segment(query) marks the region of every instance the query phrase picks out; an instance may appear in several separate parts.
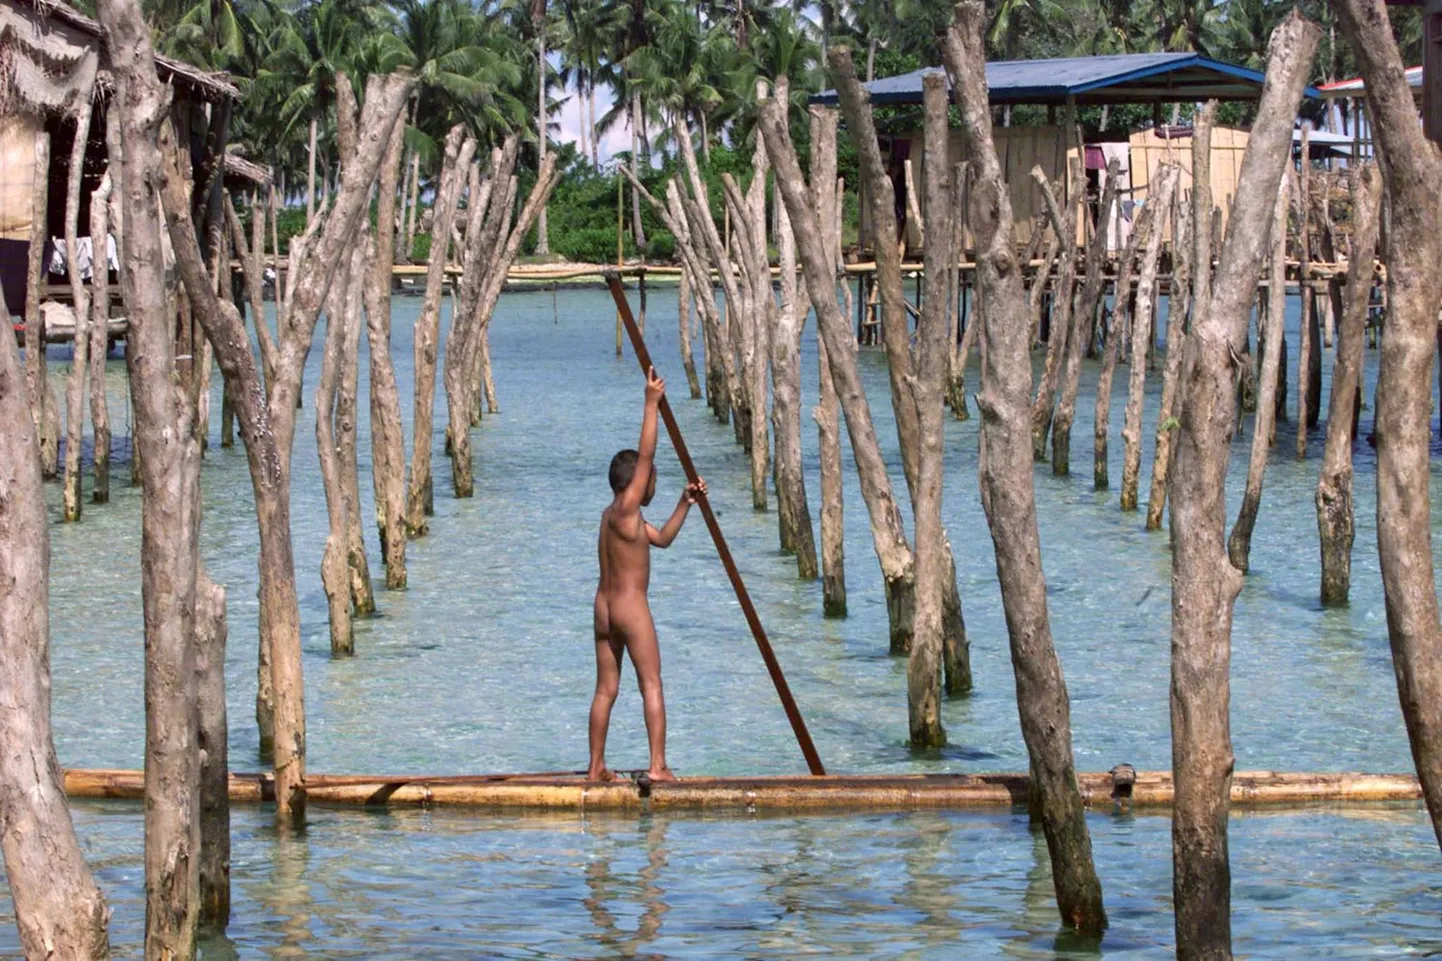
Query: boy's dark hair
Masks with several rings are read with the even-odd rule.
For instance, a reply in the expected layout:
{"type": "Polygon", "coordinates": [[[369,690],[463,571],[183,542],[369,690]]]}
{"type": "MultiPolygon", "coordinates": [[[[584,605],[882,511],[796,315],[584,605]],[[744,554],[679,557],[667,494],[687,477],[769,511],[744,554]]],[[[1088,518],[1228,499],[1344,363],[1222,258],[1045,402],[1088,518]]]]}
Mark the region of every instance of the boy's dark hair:
{"type": "Polygon", "coordinates": [[[609,483],[613,492],[618,494],[628,486],[634,477],[637,463],[639,458],[639,451],[632,449],[624,449],[617,453],[611,461],[609,471],[609,483]]]}

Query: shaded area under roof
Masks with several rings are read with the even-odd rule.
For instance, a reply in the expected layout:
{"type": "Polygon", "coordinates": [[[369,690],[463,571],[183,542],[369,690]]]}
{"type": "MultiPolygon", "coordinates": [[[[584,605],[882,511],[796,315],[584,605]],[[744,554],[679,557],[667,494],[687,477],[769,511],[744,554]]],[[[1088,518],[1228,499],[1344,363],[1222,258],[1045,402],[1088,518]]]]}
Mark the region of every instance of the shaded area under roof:
{"type": "MultiPolygon", "coordinates": [[[[1209,100],[1258,100],[1265,76],[1259,71],[1211,60],[1194,53],[1145,53],[1066,58],[987,62],[986,75],[992,104],[1064,105],[1070,99],[1079,105],[1191,102],[1209,100]]],[[[865,84],[874,104],[921,103],[923,75],[943,72],[939,67],[931,67],[896,76],[878,79],[865,84]]],[[[810,98],[814,104],[835,104],[839,101],[835,90],[826,90],[810,98]]],[[[1304,95],[1316,98],[1318,91],[1308,86],[1304,95]]]]}

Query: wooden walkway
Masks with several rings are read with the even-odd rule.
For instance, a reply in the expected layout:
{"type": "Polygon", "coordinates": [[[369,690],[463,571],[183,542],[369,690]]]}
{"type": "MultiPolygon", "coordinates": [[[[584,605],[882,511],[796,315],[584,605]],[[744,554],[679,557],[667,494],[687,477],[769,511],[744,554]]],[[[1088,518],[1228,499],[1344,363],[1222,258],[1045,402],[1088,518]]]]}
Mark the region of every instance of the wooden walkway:
{"type": "MultiPolygon", "coordinates": [[[[1011,810],[1026,807],[1029,786],[1026,774],[889,775],[692,778],[657,784],[634,772],[614,782],[588,782],[578,773],[551,772],[542,774],[435,776],[310,775],[305,786],[310,803],[343,806],[449,806],[496,810],[611,811],[660,810],[741,813],[751,812],[798,813],[933,810],[1011,810]]],[[[1417,779],[1409,774],[1237,772],[1230,799],[1237,808],[1283,808],[1325,804],[1349,806],[1418,800],[1422,795],[1417,779]]],[[[1084,802],[1091,810],[1108,811],[1123,807],[1165,810],[1174,800],[1171,772],[1126,772],[1080,773],[1077,778],[1084,802]]],[[[143,772],[130,770],[70,770],[65,771],[65,789],[71,798],[115,798],[137,800],[143,798],[143,772]]],[[[230,796],[234,803],[258,803],[273,800],[273,782],[269,773],[231,773],[230,796]]]]}

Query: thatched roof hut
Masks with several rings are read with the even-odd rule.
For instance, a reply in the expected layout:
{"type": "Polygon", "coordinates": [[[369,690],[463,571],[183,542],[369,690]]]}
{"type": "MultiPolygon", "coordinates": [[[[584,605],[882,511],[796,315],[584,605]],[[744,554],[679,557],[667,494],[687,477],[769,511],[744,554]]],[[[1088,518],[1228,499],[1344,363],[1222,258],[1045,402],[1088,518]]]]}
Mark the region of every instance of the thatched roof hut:
{"type": "MultiPolygon", "coordinates": [[[[24,275],[30,240],[37,216],[45,217],[45,237],[64,236],[67,188],[79,123],[88,121],[83,150],[78,221],[83,236],[89,215],[89,196],[106,171],[108,106],[113,90],[100,24],[59,0],[0,0],[0,273],[10,314],[20,314],[24,300],[24,275]],[[34,147],[41,132],[50,135],[50,153],[46,210],[35,210],[38,189],[34,147]]],[[[156,55],[157,74],[173,88],[173,111],[183,136],[188,132],[199,175],[207,157],[223,156],[226,122],[208,132],[209,118],[226,118],[241,94],[225,75],[208,73],[181,61],[156,55]]],[[[238,157],[235,168],[227,161],[225,174],[256,182],[268,182],[267,170],[238,157]]]]}

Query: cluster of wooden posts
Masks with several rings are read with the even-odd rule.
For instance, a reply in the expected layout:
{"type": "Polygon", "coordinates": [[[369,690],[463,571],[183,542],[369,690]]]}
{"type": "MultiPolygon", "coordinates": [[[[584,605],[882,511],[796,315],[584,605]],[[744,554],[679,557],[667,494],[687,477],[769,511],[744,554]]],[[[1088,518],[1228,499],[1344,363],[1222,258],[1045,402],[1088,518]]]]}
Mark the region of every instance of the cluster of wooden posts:
{"type": "MultiPolygon", "coordinates": [[[[133,426],[132,471],[142,490],[142,588],[146,636],[146,821],[147,957],[192,957],[198,926],[224,926],[230,914],[224,588],[210,581],[199,552],[201,456],[209,433],[209,385],[214,364],[224,377],[221,443],[232,444],[237,421],[251,474],[259,533],[260,615],[257,704],[262,753],[273,757],[276,809],[287,824],[305,812],[305,723],[299,613],[290,525],[291,458],[306,362],[321,312],[327,315],[322,372],[315,393],[316,431],[330,524],[321,574],[330,605],[332,653],[353,651],[352,617],[375,609],[360,519],[356,439],[359,337],[368,333],[375,498],[388,588],[406,586],[406,538],[425,533],[431,495],[431,452],[442,281],[451,246],[462,261],[444,373],[450,416],[447,437],[457,496],[472,495],[469,430],[479,422],[482,401],[497,409],[486,348],[490,318],[510,267],[559,177],[552,155],[517,213],[516,135],[491,152],[489,165],[471,163],[477,145],[460,126],[449,133],[437,196],[430,272],[416,337],[416,427],[408,477],[398,393],[390,355],[390,292],[396,218],[406,105],[415,93],[410,75],[372,75],[359,105],[350,78],[337,76],[336,120],[342,166],[333,192],[312,208],[306,230],[290,244],[283,282],[277,277],[273,329],[263,306],[267,222],[272,257],[279,262],[274,196],[249,195],[250,235],[214,164],[191,171],[192,121],[203,120],[209,159],[224,155],[230,105],[214,105],[209,114],[178,108],[157,75],[149,28],[134,0],[102,2],[98,26],[114,84],[107,114],[107,174],[92,199],[90,231],[99,251],[112,233],[118,245],[133,426]],[[245,282],[238,304],[229,297],[234,257],[245,282]],[[382,227],[373,230],[368,214],[374,197],[382,227]],[[248,308],[259,352],[254,356],[244,311],[248,308]]],[[[48,540],[41,480],[58,472],[58,416],[45,388],[40,258],[46,239],[42,212],[31,247],[25,372],[8,324],[0,356],[0,576],[24,589],[0,595],[4,671],[26,725],[5,727],[3,821],[7,871],[27,956],[104,957],[107,911],[70,826],[50,732],[46,669],[48,540]]],[[[90,377],[97,503],[107,500],[110,448],[103,379],[110,305],[103,252],[87,286],[75,261],[80,170],[90,116],[87,88],[71,163],[66,228],[74,316],[74,363],[68,383],[64,459],[64,519],[81,518],[81,454],[86,375],[90,377]]],[[[35,147],[39,185],[48,181],[48,140],[42,133],[35,147]]]]}
{"type": "MultiPolygon", "coordinates": [[[[1053,470],[1066,474],[1083,356],[1102,350],[1093,484],[1106,487],[1111,382],[1124,350],[1129,360],[1121,506],[1139,509],[1143,393],[1161,285],[1169,285],[1171,305],[1147,524],[1158,528],[1169,500],[1173,572],[1174,885],[1179,956],[1214,958],[1230,955],[1227,819],[1233,762],[1228,723],[1230,627],[1279,401],[1290,220],[1303,292],[1340,250],[1325,195],[1289,178],[1292,125],[1320,31],[1295,12],[1274,33],[1266,82],[1224,237],[1203,174],[1187,199],[1164,169],[1113,271],[1096,227],[1082,250],[1071,241],[1088,209],[1038,177],[1048,227],[1021,253],[995,147],[984,73],[982,3],[961,2],[938,50],[947,72],[925,79],[924,266],[920,304],[906,303],[892,187],[880,155],[870,103],[844,48],[828,55],[876,229],[875,291],[913,524],[909,538],[863,386],[842,249],[835,111],[812,108],[810,171],[796,157],[785,79],[759,98],[755,175],[748,187],[724,177],[721,231],[684,126],[677,126],[683,168],[659,198],[632,182],[675,235],[682,264],[681,350],[692,397],[704,393],[688,337],[692,305],[702,321],[705,399],[748,451],[753,505],[764,510],[774,489],[782,548],[796,555],[800,577],[822,577],[825,613],[845,614],[840,430],[846,428],[885,586],[891,650],[908,655],[909,734],[917,746],[942,744],[941,697],[971,690],[968,643],[941,501],[945,409],[967,416],[966,359],[980,354],[980,484],[1002,591],[1034,812],[1046,836],[1062,921],[1092,935],[1107,925],[1072,749],[1066,685],[1051,634],[1032,476],[1050,438],[1053,470]],[[801,468],[800,339],[808,312],[817,314],[820,362],[821,522],[818,552],[801,468]],[[1255,392],[1257,408],[1246,497],[1229,543],[1223,481],[1241,403],[1255,392]],[[773,180],[782,297],[771,288],[765,186],[773,180]],[[959,113],[966,163],[951,169],[945,148],[950,107],[959,113]],[[1050,298],[1046,361],[1036,384],[1031,359],[1050,298]],[[1258,290],[1266,291],[1256,337],[1261,370],[1250,361],[1250,318],[1258,290]],[[956,308],[969,285],[970,324],[956,308]],[[1102,310],[1111,273],[1116,309],[1102,310]]],[[[199,483],[210,363],[225,379],[222,438],[238,423],[253,484],[260,546],[259,722],[275,763],[270,785],[283,824],[303,814],[307,794],[299,613],[289,524],[291,459],[305,366],[321,311],[329,318],[314,406],[330,525],[322,571],[335,654],[353,650],[352,617],[374,607],[359,515],[356,428],[361,311],[369,341],[375,499],[388,587],[405,586],[405,540],[427,530],[441,297],[451,245],[463,264],[443,378],[455,494],[473,491],[469,431],[495,402],[488,372],[487,326],[509,268],[559,176],[551,155],[517,215],[514,137],[475,164],[476,143],[458,126],[447,138],[433,217],[433,244],[416,340],[415,442],[407,465],[388,336],[396,202],[407,194],[414,219],[417,173],[401,187],[403,112],[415,89],[407,75],[371,76],[361,104],[344,76],[336,82],[340,177],[289,251],[272,330],[262,308],[267,208],[275,254],[274,205],[251,197],[251,232],[209,172],[196,190],[183,125],[155,71],[148,30],[136,0],[100,0],[113,89],[108,179],[92,204],[91,234],[120,240],[136,475],[142,487],[142,583],[146,636],[146,956],[193,957],[198,924],[223,924],[229,912],[224,590],[208,578],[199,554],[199,483]],[[243,313],[222,291],[235,255],[260,350],[254,357],[243,313]],[[368,227],[373,195],[382,229],[368,227]]],[[[1346,600],[1353,525],[1351,474],[1365,322],[1379,242],[1389,296],[1376,396],[1379,552],[1402,706],[1433,824],[1442,818],[1442,640],[1431,560],[1429,498],[1430,382],[1442,277],[1442,161],[1422,136],[1380,0],[1333,3],[1366,78],[1383,166],[1352,171],[1348,277],[1327,287],[1337,353],[1317,502],[1325,600],[1346,600]]],[[[47,535],[41,474],[58,470],[58,416],[44,398],[43,351],[28,350],[26,372],[7,332],[0,359],[0,576],[0,666],[18,721],[0,727],[0,837],[27,956],[103,957],[107,912],[71,827],[49,728],[47,535]]],[[[65,516],[78,518],[81,413],[89,371],[97,450],[108,454],[100,377],[106,316],[103,270],[86,290],[73,263],[76,371],[67,387],[65,516]]],[[[1298,385],[1301,452],[1321,348],[1311,312],[1302,323],[1298,385]]],[[[78,178],[71,178],[66,245],[73,258],[78,178]]],[[[1204,166],[1210,110],[1201,113],[1195,163],[1204,166]]],[[[1115,216],[1116,195],[1101,196],[1096,222],[1115,216]]],[[[225,113],[209,118],[223,148],[225,113]]]]}
{"type": "Polygon", "coordinates": [[[675,234],[686,274],[680,299],[683,354],[693,397],[702,396],[689,347],[690,299],[701,317],[707,401],[750,453],[753,502],[761,510],[775,488],[782,549],[795,553],[802,578],[818,575],[805,487],[796,464],[800,423],[797,353],[803,319],[814,310],[820,351],[821,573],[827,615],[845,613],[838,411],[843,415],[886,589],[893,651],[909,654],[908,703],[913,746],[943,743],[939,699],[971,689],[967,644],[951,551],[940,513],[943,410],[967,418],[966,362],[973,346],[981,351],[980,489],[996,552],[1036,811],[1051,851],[1059,907],[1068,925],[1094,932],[1106,925],[1073,765],[1066,688],[1050,634],[1032,476],[1037,460],[1066,475],[1083,357],[1099,352],[1092,483],[1107,490],[1109,419],[1116,365],[1127,359],[1120,507],[1140,510],[1144,394],[1164,289],[1170,305],[1145,526],[1160,529],[1169,504],[1174,563],[1172,709],[1176,794],[1174,839],[1178,946],[1183,957],[1219,957],[1230,952],[1226,819],[1232,763],[1227,713],[1231,613],[1242,582],[1277,417],[1286,411],[1285,295],[1290,282],[1301,292],[1302,318],[1297,357],[1297,457],[1304,457],[1318,421],[1322,348],[1334,347],[1332,391],[1316,497],[1324,604],[1347,602],[1353,534],[1352,458],[1364,388],[1362,359],[1379,275],[1387,288],[1373,441],[1379,450],[1379,544],[1401,697],[1433,823],[1442,811],[1442,705],[1416,699],[1442,686],[1442,642],[1432,581],[1427,486],[1431,370],[1442,263],[1424,232],[1437,222],[1442,168],[1418,128],[1387,25],[1372,2],[1335,3],[1373,93],[1380,154],[1404,162],[1355,164],[1341,177],[1293,169],[1292,129],[1319,31],[1295,14],[1274,33],[1268,75],[1226,229],[1206,173],[1215,103],[1200,111],[1193,140],[1193,189],[1187,196],[1176,164],[1159,171],[1122,252],[1108,256],[1104,224],[1121,214],[1114,186],[1091,208],[1080,190],[1067,199],[1034,170],[1046,211],[1025,252],[1013,246],[1010,201],[991,140],[978,4],[962,3],[940,50],[952,88],[938,74],[924,79],[926,186],[910,217],[923,229],[917,304],[906,301],[892,184],[881,162],[870,104],[844,49],[829,52],[831,73],[858,158],[875,234],[875,257],[853,299],[842,257],[835,159],[836,110],[811,107],[811,171],[803,174],[791,143],[785,81],[762,97],[752,186],[723,181],[734,245],[724,244],[683,134],[686,165],[659,200],[635,184],[675,234]],[[884,344],[914,530],[908,539],[857,368],[858,338],[884,344]],[[1229,447],[1255,409],[1247,489],[1228,536],[1224,486],[1229,447]],[[781,290],[778,304],[766,268],[764,181],[773,174],[781,290]],[[966,161],[948,170],[946,139],[949,106],[960,112],[966,161]],[[1046,315],[1045,361],[1034,383],[1031,362],[1046,315]],[[769,363],[775,448],[768,444],[764,411],[769,363]],[[713,272],[722,287],[724,307],[712,302],[713,272]]]}

